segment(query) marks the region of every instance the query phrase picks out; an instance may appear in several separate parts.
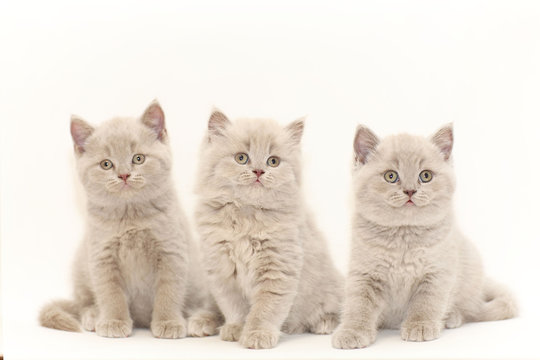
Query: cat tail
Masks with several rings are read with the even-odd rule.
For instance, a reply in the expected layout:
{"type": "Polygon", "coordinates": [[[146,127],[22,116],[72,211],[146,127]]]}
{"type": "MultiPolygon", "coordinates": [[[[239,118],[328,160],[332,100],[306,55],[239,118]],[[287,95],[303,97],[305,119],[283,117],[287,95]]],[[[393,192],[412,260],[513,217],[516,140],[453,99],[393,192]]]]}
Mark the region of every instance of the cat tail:
{"type": "Polygon", "coordinates": [[[81,328],[79,320],[80,315],[79,312],[79,307],[76,302],[68,300],[56,300],[44,306],[41,310],[39,316],[39,321],[42,326],[60,330],[76,332],[80,332],[81,328]]]}
{"type": "Polygon", "coordinates": [[[477,315],[477,321],[486,321],[510,319],[518,315],[518,308],[516,300],[510,291],[503,286],[487,278],[483,290],[483,302],[477,315]]]}

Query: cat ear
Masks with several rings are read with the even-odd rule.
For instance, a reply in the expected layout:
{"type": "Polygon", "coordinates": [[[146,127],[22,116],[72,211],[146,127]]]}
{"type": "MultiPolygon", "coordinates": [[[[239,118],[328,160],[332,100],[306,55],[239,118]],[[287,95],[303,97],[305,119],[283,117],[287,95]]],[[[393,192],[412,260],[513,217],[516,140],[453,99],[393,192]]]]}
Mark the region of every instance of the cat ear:
{"type": "Polygon", "coordinates": [[[353,145],[355,154],[355,160],[363,164],[367,162],[368,157],[375,149],[379,142],[379,140],[377,137],[370,129],[363,125],[358,125],[355,136],[353,145]]]}
{"type": "Polygon", "coordinates": [[[305,121],[305,117],[296,120],[286,126],[286,129],[290,135],[291,138],[295,144],[296,145],[300,143],[303,134],[305,121]]]}
{"type": "Polygon", "coordinates": [[[141,119],[144,125],[145,125],[151,129],[156,133],[157,138],[161,141],[165,140],[166,135],[165,120],[165,116],[163,111],[158,101],[154,99],[147,108],[144,113],[141,119]]]}
{"type": "Polygon", "coordinates": [[[453,124],[450,123],[444,126],[440,129],[432,136],[431,140],[440,150],[446,161],[450,158],[453,146],[453,124]]]}
{"type": "Polygon", "coordinates": [[[227,116],[220,111],[215,108],[208,121],[209,140],[210,139],[215,136],[219,136],[223,135],[224,131],[231,123],[227,116]]]}
{"type": "Polygon", "coordinates": [[[88,138],[94,131],[94,128],[81,118],[75,115],[71,115],[71,121],[70,128],[72,139],[73,139],[75,152],[78,154],[84,153],[85,149],[85,145],[88,138]]]}

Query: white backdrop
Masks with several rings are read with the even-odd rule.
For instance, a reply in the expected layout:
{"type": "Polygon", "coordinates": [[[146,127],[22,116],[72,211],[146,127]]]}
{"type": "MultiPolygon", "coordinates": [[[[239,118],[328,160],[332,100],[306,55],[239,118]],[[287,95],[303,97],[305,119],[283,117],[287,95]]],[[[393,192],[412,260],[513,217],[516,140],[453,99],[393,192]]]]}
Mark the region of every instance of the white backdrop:
{"type": "Polygon", "coordinates": [[[535,1],[477,1],[291,2],[217,1],[181,2],[103,1],[81,2],[56,0],[0,2],[1,239],[3,352],[10,358],[237,358],[438,357],[538,357],[540,353],[535,346],[540,317],[538,207],[540,116],[540,4],[535,1]],[[385,331],[370,349],[351,351],[331,350],[329,336],[285,336],[275,350],[252,352],[214,338],[168,341],[153,339],[147,330],[137,330],[131,339],[102,339],[93,334],[74,334],[39,328],[36,318],[41,305],[50,299],[71,295],[70,270],[73,253],[81,238],[84,219],[84,195],[75,174],[69,126],[70,113],[75,113],[95,124],[117,115],[139,115],[154,97],[163,105],[174,154],[174,174],[183,206],[190,215],[195,203],[193,192],[199,147],[212,106],[217,106],[231,117],[273,117],[284,124],[301,116],[308,115],[303,142],[305,194],[329,242],[333,258],[344,273],[348,265],[350,194],[350,167],[354,129],[361,122],[382,136],[400,131],[428,135],[447,122],[455,122],[454,159],[458,183],[455,204],[459,224],[481,250],[488,273],[511,286],[520,300],[522,313],[519,319],[496,323],[472,324],[443,334],[440,340],[423,344],[402,343],[397,332],[385,331]]]}

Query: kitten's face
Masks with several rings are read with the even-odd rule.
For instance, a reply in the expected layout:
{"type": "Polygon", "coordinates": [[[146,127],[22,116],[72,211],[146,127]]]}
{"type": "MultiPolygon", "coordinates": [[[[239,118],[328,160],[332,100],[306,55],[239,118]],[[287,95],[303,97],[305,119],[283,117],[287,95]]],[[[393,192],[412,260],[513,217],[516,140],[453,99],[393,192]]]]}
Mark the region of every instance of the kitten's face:
{"type": "Polygon", "coordinates": [[[403,134],[389,137],[379,142],[377,138],[365,128],[360,128],[355,140],[356,160],[354,174],[355,193],[358,203],[358,211],[366,218],[376,223],[389,226],[412,225],[431,225],[441,220],[449,214],[455,185],[452,166],[449,160],[452,144],[452,128],[443,128],[431,141],[422,137],[403,134]]]}
{"type": "Polygon", "coordinates": [[[212,116],[209,122],[209,131],[208,140],[203,146],[203,164],[204,180],[210,187],[235,200],[250,204],[262,204],[275,198],[281,193],[289,193],[298,187],[300,179],[299,164],[299,143],[303,127],[303,121],[295,122],[285,128],[270,120],[241,120],[231,123],[223,114],[216,112],[212,116]]]}
{"type": "Polygon", "coordinates": [[[166,141],[166,132],[164,126],[164,118],[160,107],[155,103],[150,106],[141,119],[123,118],[115,118],[104,123],[94,129],[80,119],[72,118],[72,133],[75,145],[79,175],[90,199],[101,204],[118,204],[118,202],[141,202],[150,200],[161,193],[164,184],[168,182],[171,165],[171,158],[169,148],[166,141]]]}

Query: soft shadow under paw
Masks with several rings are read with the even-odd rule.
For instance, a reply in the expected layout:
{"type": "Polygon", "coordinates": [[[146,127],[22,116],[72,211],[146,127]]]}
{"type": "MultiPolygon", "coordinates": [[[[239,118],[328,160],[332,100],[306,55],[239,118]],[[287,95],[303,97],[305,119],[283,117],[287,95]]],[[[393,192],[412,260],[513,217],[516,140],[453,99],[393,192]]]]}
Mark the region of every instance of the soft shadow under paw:
{"type": "Polygon", "coordinates": [[[232,323],[234,324],[228,324],[226,323],[221,327],[220,332],[220,338],[225,341],[238,341],[240,338],[242,331],[243,326],[244,325],[232,323]]]}
{"type": "Polygon", "coordinates": [[[332,343],[333,347],[340,349],[349,349],[362,348],[366,347],[370,345],[375,341],[377,332],[376,330],[358,329],[348,329],[338,328],[334,334],[332,338],[332,343]]]}
{"type": "Polygon", "coordinates": [[[244,331],[239,341],[241,345],[247,348],[254,349],[267,349],[272,348],[276,346],[279,339],[279,331],[271,329],[256,329],[258,330],[244,331]]]}
{"type": "Polygon", "coordinates": [[[436,339],[440,336],[441,330],[441,323],[434,321],[417,321],[403,324],[401,328],[401,336],[403,340],[408,341],[427,341],[436,339]]]}
{"type": "Polygon", "coordinates": [[[185,321],[179,320],[166,320],[164,321],[153,321],[151,324],[151,329],[153,336],[159,338],[172,339],[176,339],[185,337],[187,333],[185,323],[185,321]]]}

